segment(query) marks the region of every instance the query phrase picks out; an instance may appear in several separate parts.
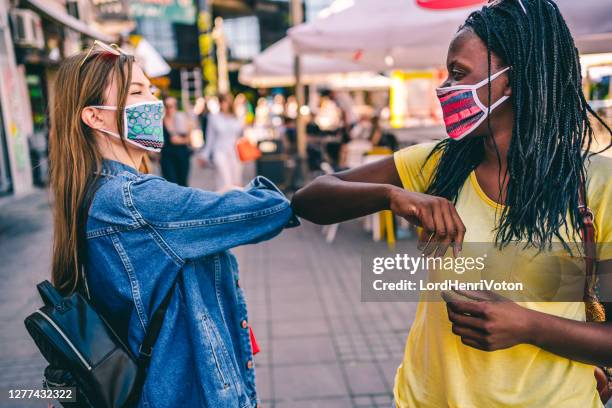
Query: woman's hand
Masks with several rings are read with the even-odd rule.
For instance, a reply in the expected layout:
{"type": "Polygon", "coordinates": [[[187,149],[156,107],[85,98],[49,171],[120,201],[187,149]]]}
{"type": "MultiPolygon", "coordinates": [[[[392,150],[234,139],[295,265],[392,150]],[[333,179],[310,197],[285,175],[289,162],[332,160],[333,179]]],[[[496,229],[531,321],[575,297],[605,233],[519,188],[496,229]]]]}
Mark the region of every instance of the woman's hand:
{"type": "Polygon", "coordinates": [[[612,386],[611,388],[612,383],[610,383],[606,374],[602,368],[595,366],[595,376],[597,384],[597,389],[599,393],[601,399],[604,404],[612,397],[612,386]]]}
{"type": "Polygon", "coordinates": [[[411,192],[398,187],[391,190],[389,201],[389,207],[392,212],[425,229],[420,239],[420,247],[427,256],[435,251],[434,257],[441,256],[445,254],[449,246],[452,246],[455,258],[461,250],[466,229],[453,204],[447,199],[420,193],[411,192]]]}
{"type": "Polygon", "coordinates": [[[463,291],[457,290],[442,292],[442,297],[446,301],[449,320],[452,324],[452,332],[460,337],[463,344],[485,351],[491,351],[508,348],[519,344],[532,342],[532,323],[533,312],[491,291],[463,291]]]}

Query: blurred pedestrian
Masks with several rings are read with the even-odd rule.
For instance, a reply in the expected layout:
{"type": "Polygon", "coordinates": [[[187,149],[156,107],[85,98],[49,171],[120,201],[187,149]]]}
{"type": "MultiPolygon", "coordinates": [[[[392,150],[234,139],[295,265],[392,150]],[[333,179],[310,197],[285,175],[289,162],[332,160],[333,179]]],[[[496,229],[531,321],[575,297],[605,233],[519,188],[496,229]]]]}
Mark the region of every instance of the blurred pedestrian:
{"type": "Polygon", "coordinates": [[[260,97],[257,101],[255,109],[254,125],[257,126],[265,127],[270,125],[270,109],[268,101],[265,97],[260,97]]]}
{"type": "Polygon", "coordinates": [[[234,99],[234,112],[238,119],[245,125],[249,125],[253,123],[254,117],[253,109],[249,101],[244,93],[238,93],[234,99]]]}
{"type": "Polygon", "coordinates": [[[209,112],[207,101],[205,97],[198,97],[193,109],[193,112],[199,123],[198,123],[202,132],[202,134],[205,138],[205,131],[206,131],[209,112]]]}
{"type": "Polygon", "coordinates": [[[374,116],[371,121],[372,123],[371,132],[371,136],[370,140],[373,146],[379,147],[383,147],[388,148],[392,152],[398,151],[399,143],[397,138],[394,134],[387,131],[382,127],[381,123],[380,116],[374,116]]]}
{"type": "Polygon", "coordinates": [[[206,142],[205,146],[198,155],[199,159],[202,164],[213,163],[216,170],[216,190],[221,191],[242,186],[242,165],[239,160],[236,148],[236,143],[243,133],[243,124],[238,117],[234,114],[233,105],[231,94],[219,95],[219,112],[209,116],[206,132],[206,142]]]}
{"type": "MultiPolygon", "coordinates": [[[[149,80],[131,56],[97,41],[92,49],[65,59],[59,67],[51,116],[51,186],[54,196],[53,283],[65,296],[77,291],[91,296],[92,306],[105,318],[133,355],[137,356],[155,312],[168,293],[170,299],[162,326],[154,346],[137,406],[176,407],[233,407],[254,408],[258,406],[249,323],[242,291],[239,287],[237,263],[228,249],[274,237],[285,227],[298,224],[286,199],[273,183],[262,177],[255,178],[243,191],[233,191],[223,195],[198,189],[180,186],[157,176],[140,172],[148,150],[158,151],[163,145],[163,104],[151,94],[149,80]]],[[[116,377],[124,374],[116,359],[108,358],[97,369],[116,377]]],[[[61,367],[69,373],[71,367],[61,367]]]]}
{"type": "Polygon", "coordinates": [[[372,135],[375,123],[371,114],[369,113],[361,113],[359,120],[351,129],[349,133],[349,138],[351,141],[356,140],[370,140],[372,135]]]}
{"type": "Polygon", "coordinates": [[[190,166],[190,158],[192,153],[190,147],[190,133],[192,129],[189,116],[186,112],[178,110],[178,103],[176,98],[172,97],[165,97],[164,102],[166,113],[163,121],[164,145],[161,151],[161,156],[160,160],[162,175],[166,180],[182,186],[188,186],[188,177],[190,166]]]}

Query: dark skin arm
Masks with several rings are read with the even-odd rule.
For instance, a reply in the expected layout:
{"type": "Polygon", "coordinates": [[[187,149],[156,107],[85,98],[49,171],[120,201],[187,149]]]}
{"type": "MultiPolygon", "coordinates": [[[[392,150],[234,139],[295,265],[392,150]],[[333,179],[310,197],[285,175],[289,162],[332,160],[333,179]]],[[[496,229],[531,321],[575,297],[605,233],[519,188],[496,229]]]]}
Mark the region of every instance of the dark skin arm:
{"type": "Polygon", "coordinates": [[[392,158],[386,159],[350,170],[328,175],[317,177],[314,181],[298,191],[293,198],[292,204],[298,215],[318,224],[332,224],[359,217],[389,208],[392,191],[402,186],[392,158]],[[333,205],[329,204],[333,201],[333,205]]]}
{"type": "MultiPolygon", "coordinates": [[[[443,297],[447,303],[448,316],[453,328],[453,333],[459,336],[464,344],[486,351],[491,351],[508,348],[521,343],[531,344],[555,354],[588,364],[608,366],[612,365],[612,322],[601,323],[576,321],[528,309],[488,291],[455,291],[443,293],[443,297]]],[[[608,280],[612,273],[612,261],[608,260],[597,264],[599,276],[608,280]]],[[[603,304],[609,311],[612,304],[603,304]]]]}
{"type": "MultiPolygon", "coordinates": [[[[322,176],[295,194],[292,204],[297,214],[311,221],[322,224],[338,222],[387,209],[411,221],[423,226],[427,230],[434,227],[434,245],[427,245],[425,252],[430,253],[437,247],[436,255],[442,255],[446,249],[446,244],[452,241],[461,245],[466,230],[450,202],[434,202],[440,198],[403,190],[392,157],[339,174],[322,176]],[[456,219],[457,223],[449,227],[443,226],[445,233],[438,236],[435,232],[436,225],[435,218],[440,224],[446,219],[433,209],[443,209],[447,205],[449,218],[456,219]]],[[[523,343],[531,344],[558,355],[593,365],[612,365],[612,323],[588,323],[575,321],[524,308],[516,303],[500,299],[487,292],[463,292],[463,296],[472,297],[472,301],[444,294],[453,332],[460,337],[464,344],[486,351],[491,351],[510,347],[523,343]]],[[[597,366],[594,372],[600,396],[606,401],[612,393],[605,373],[597,366]]],[[[603,276],[612,276],[611,261],[598,264],[598,269],[603,276]]],[[[606,304],[606,309],[611,310],[612,304],[606,304]]]]}
{"type": "Polygon", "coordinates": [[[330,175],[321,176],[297,192],[292,199],[292,205],[297,215],[319,224],[332,224],[378,212],[384,210],[391,210],[397,215],[405,218],[412,223],[423,227],[425,232],[421,240],[430,242],[424,251],[428,254],[435,252],[437,256],[445,253],[448,247],[452,245],[456,255],[461,248],[465,231],[465,227],[451,202],[443,198],[405,190],[401,187],[401,181],[396,169],[393,157],[389,157],[354,169],[330,175]]]}
{"type": "MultiPolygon", "coordinates": [[[[490,292],[456,292],[473,300],[471,301],[445,292],[449,317],[455,334],[459,335],[465,344],[486,351],[491,351],[510,347],[523,343],[532,344],[551,352],[574,360],[597,365],[612,365],[612,323],[585,323],[555,316],[525,308],[514,302],[507,301],[490,292]]],[[[453,225],[447,228],[442,210],[445,204],[440,198],[403,190],[392,157],[339,174],[322,176],[296,193],[293,200],[293,206],[297,214],[311,221],[322,224],[338,222],[391,208],[395,213],[434,231],[437,225],[446,231],[451,231],[453,225]]],[[[601,276],[612,276],[611,260],[598,264],[598,270],[601,276]]],[[[457,242],[462,241],[465,230],[462,223],[456,228],[463,228],[457,236],[457,242]]],[[[449,240],[445,234],[435,235],[439,243],[449,240]]],[[[451,218],[457,214],[449,209],[447,215],[451,218]]]]}

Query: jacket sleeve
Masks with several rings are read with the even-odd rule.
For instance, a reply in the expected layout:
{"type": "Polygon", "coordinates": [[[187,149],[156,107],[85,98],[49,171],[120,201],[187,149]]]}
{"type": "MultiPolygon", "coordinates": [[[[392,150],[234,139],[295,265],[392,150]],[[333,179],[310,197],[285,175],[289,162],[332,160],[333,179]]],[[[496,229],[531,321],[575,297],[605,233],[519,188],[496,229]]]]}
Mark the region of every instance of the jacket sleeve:
{"type": "Polygon", "coordinates": [[[141,226],[148,228],[160,245],[164,245],[183,261],[202,257],[241,245],[254,243],[269,239],[280,233],[283,228],[300,225],[299,219],[294,215],[289,202],[273,183],[260,175],[254,179],[242,190],[233,190],[224,194],[220,194],[189,187],[182,187],[156,176],[146,176],[138,180],[130,182],[126,201],[132,215],[141,226]]]}

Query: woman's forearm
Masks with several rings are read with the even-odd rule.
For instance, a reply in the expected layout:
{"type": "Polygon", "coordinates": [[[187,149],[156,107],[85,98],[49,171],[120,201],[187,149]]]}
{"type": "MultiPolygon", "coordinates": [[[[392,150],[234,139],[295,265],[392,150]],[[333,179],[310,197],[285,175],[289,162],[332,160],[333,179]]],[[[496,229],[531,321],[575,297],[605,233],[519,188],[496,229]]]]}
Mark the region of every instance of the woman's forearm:
{"type": "Polygon", "coordinates": [[[555,354],[589,364],[597,365],[612,366],[612,324],[608,323],[584,322],[572,320],[540,312],[533,311],[531,343],[536,346],[555,354]]]}
{"type": "Polygon", "coordinates": [[[387,209],[390,205],[390,196],[394,189],[400,188],[389,184],[385,184],[345,181],[333,175],[325,175],[319,177],[310,184],[296,192],[292,201],[292,205],[297,215],[319,224],[331,224],[359,217],[387,209]]]}
{"type": "Polygon", "coordinates": [[[429,232],[428,241],[432,243],[428,248],[427,254],[435,252],[436,256],[443,255],[451,244],[456,251],[460,250],[466,229],[453,204],[444,198],[406,190],[401,187],[402,183],[396,169],[393,155],[389,157],[346,171],[330,175],[320,176],[313,182],[298,191],[293,197],[292,206],[297,215],[319,224],[327,224],[336,223],[385,210],[391,210],[395,215],[403,218],[429,232]]]}

